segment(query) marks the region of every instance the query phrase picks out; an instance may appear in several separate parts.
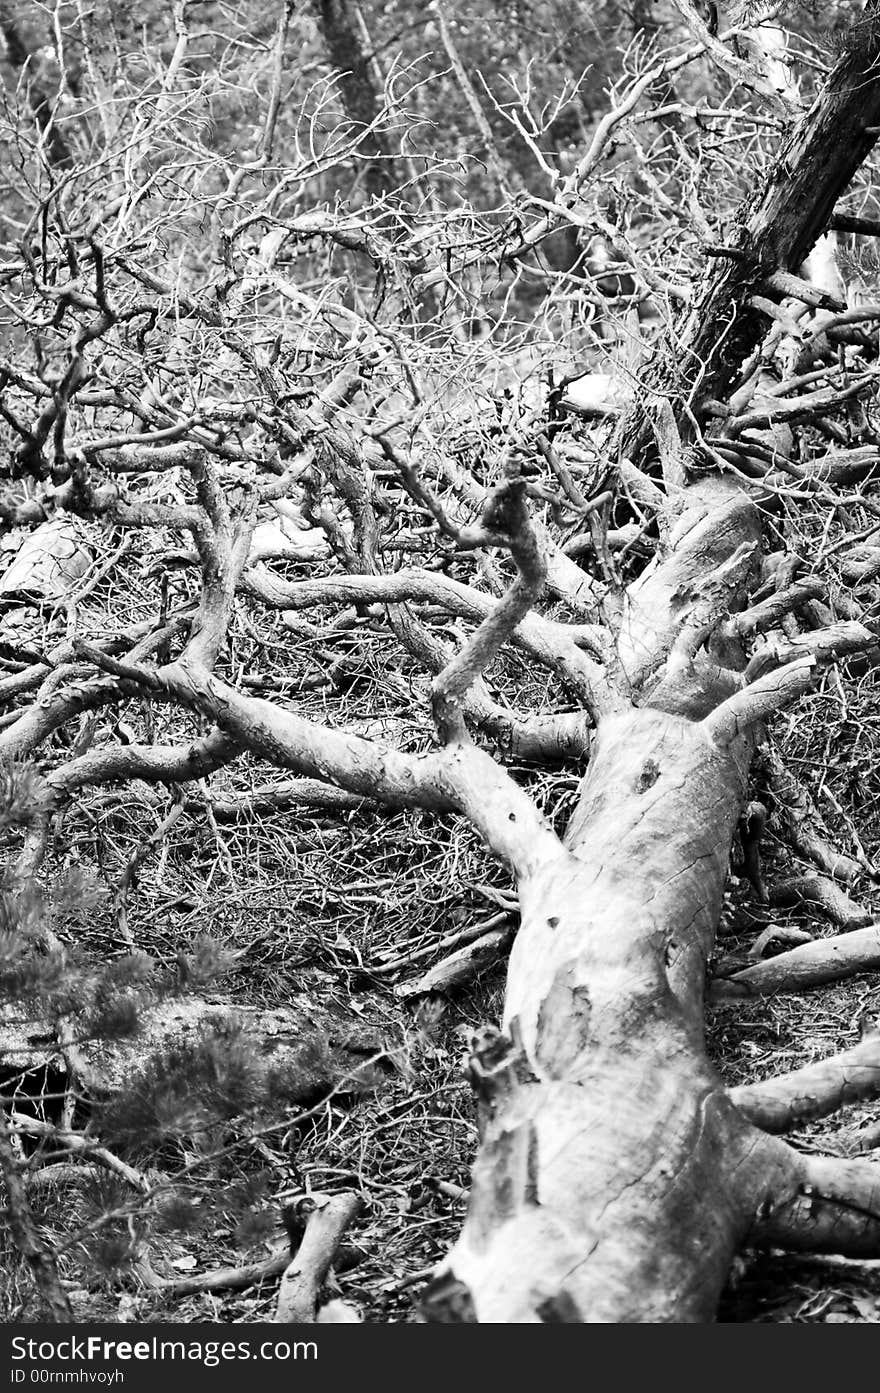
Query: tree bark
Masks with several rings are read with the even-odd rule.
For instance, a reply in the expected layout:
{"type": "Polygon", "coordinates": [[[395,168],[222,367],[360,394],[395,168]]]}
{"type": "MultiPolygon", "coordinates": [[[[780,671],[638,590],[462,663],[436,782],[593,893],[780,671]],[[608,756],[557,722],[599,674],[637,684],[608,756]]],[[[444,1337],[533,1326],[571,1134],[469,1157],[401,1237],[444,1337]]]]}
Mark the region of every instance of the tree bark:
{"type": "Polygon", "coordinates": [[[380,131],[369,129],[380,113],[381,104],[358,33],[356,17],[349,0],[316,0],[315,8],[330,63],[339,72],[339,88],[347,115],[354,124],[365,131],[362,147],[366,156],[365,173],[365,188],[370,197],[381,198],[396,187],[397,179],[393,158],[380,131]]]}
{"type": "Polygon", "coordinates": [[[745,1207],[725,1182],[726,1159],[744,1128],[702,1053],[701,1032],[703,970],[720,904],[730,842],[745,791],[746,751],[714,751],[696,723],[645,708],[603,721],[566,841],[566,854],[520,885],[522,924],[511,957],[503,1032],[478,1049],[473,1066],[484,1129],[465,1231],[450,1260],[450,1271],[472,1294],[476,1318],[482,1321],[644,1321],[709,1319],[746,1221],[745,1207]]]}
{"type": "MultiPolygon", "coordinates": [[[[745,800],[754,722],[807,688],[812,658],[788,665],[780,679],[742,690],[743,657],[730,633],[682,645],[682,633],[714,596],[729,613],[745,608],[759,555],[760,524],[754,503],[724,476],[689,477],[686,457],[669,436],[663,455],[666,546],[625,596],[617,649],[637,705],[601,718],[562,855],[548,850],[519,882],[522,924],[511,954],[502,1030],[483,1032],[471,1057],[481,1136],[465,1228],[424,1299],[429,1320],[505,1322],[675,1322],[712,1320],[732,1257],[745,1241],[863,1252],[878,1240],[878,1187],[866,1172],[834,1162],[815,1166],[757,1128],[737,1109],[705,1055],[702,1024],[705,969],[713,944],[734,830],[745,800]]],[[[880,84],[873,69],[880,50],[876,22],[862,27],[836,66],[822,95],[790,138],[772,182],[748,203],[733,241],[744,254],[714,269],[677,332],[675,391],[716,397],[731,388],[764,323],[747,304],[757,281],[800,262],[829,219],[835,202],[875,139],[869,127],[880,122],[880,84]]],[[[620,450],[644,469],[655,430],[643,405],[623,427],[620,450]]],[[[649,385],[670,385],[668,358],[649,385]]],[[[688,413],[680,396],[681,433],[687,438],[688,413]]]]}

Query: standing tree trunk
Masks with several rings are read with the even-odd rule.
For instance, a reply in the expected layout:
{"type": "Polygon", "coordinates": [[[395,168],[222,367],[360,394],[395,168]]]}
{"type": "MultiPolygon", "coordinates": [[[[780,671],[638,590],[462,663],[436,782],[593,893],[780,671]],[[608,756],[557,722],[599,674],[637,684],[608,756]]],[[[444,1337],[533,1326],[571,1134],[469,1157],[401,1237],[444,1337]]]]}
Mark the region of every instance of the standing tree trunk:
{"type": "Polygon", "coordinates": [[[35,44],[33,52],[8,9],[5,5],[0,11],[0,30],[7,60],[20,78],[24,78],[29,104],[44,144],[47,161],[51,167],[64,168],[70,166],[73,160],[73,154],[67,141],[56,123],[55,105],[58,93],[53,93],[40,68],[40,58],[35,44]]]}
{"type": "Polygon", "coordinates": [[[361,145],[365,158],[364,186],[370,198],[382,198],[395,188],[398,182],[395,164],[381,130],[371,128],[381,112],[381,100],[372,80],[368,59],[358,36],[357,18],[350,0],[316,0],[316,12],[330,63],[339,72],[339,88],[347,116],[355,126],[365,131],[361,145]]]}

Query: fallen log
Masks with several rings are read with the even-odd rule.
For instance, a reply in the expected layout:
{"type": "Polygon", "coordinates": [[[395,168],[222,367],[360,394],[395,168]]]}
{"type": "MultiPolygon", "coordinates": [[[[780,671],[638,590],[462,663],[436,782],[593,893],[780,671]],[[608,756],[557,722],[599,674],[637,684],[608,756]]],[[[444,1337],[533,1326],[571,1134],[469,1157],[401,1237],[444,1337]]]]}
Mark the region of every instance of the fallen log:
{"type": "MultiPolygon", "coordinates": [[[[718,632],[722,617],[747,607],[760,551],[761,522],[747,494],[702,461],[699,479],[687,467],[701,400],[724,401],[764,334],[764,321],[748,302],[758,282],[800,265],[875,138],[880,121],[878,2],[870,0],[856,38],[845,48],[823,91],[781,151],[773,179],[747,203],[731,237],[738,255],[719,261],[675,328],[669,354],[646,378],[644,396],[623,420],[617,438],[621,459],[663,495],[655,510],[661,553],[622,597],[616,652],[636,704],[599,713],[589,766],[561,850],[548,843],[517,868],[521,926],[512,950],[501,1030],[486,1029],[476,1038],[470,1067],[478,1102],[480,1144],[463,1232],[427,1290],[422,1307],[430,1320],[510,1323],[711,1321],[734,1254],[743,1243],[860,1255],[880,1252],[880,1167],[799,1154],[758,1128],[738,1109],[704,1054],[702,1000],[733,835],[745,802],[755,729],[810,689],[825,655],[811,651],[748,684],[735,636],[718,632]],[[656,396],[676,402],[680,447],[664,424],[661,483],[654,453],[656,396]]],[[[766,971],[777,958],[738,976],[766,971]]]]}

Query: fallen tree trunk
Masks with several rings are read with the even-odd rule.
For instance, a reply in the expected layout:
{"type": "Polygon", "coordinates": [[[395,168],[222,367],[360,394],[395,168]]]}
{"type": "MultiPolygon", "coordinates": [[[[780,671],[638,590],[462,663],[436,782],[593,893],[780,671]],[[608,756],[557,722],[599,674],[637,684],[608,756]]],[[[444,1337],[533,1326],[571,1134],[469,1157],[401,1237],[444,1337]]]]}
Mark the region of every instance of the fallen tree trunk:
{"type": "MultiPolygon", "coordinates": [[[[535,872],[520,881],[521,927],[512,952],[502,1034],[491,1034],[478,1046],[472,1065],[484,1132],[465,1230],[427,1301],[434,1318],[515,1322],[535,1320],[709,1320],[732,1256],[748,1229],[764,1177],[754,1132],[732,1107],[702,1048],[703,983],[723,891],[732,836],[744,802],[751,743],[748,734],[718,746],[702,721],[645,706],[601,720],[562,855],[547,854],[535,872]],[[738,1155],[738,1187],[730,1187],[720,1158],[738,1155]]],[[[723,564],[754,536],[754,509],[734,490],[698,486],[680,544],[639,590],[639,615],[648,616],[646,632],[630,645],[631,665],[643,662],[653,614],[664,601],[672,624],[676,613],[668,598],[697,567],[723,564]]],[[[691,709],[705,708],[719,679],[708,663],[709,675],[689,673],[691,709]]],[[[686,684],[662,678],[655,685],[682,706],[686,684]]]]}
{"type": "MultiPolygon", "coordinates": [[[[22,760],[80,716],[134,698],[183,706],[210,726],[175,746],[125,742],[89,748],[92,715],[40,786],[8,884],[26,887],[47,855],[55,810],[89,784],[116,779],[188,784],[246,752],[298,776],[280,789],[257,788],[256,802],[316,800],[339,809],[379,804],[465,818],[517,877],[522,928],[513,950],[502,1029],[482,1032],[472,1059],[482,1135],[464,1231],[425,1303],[433,1318],[520,1322],[709,1320],[737,1246],[766,1243],[853,1253],[880,1251],[878,1169],[797,1154],[763,1128],[756,1094],[729,1094],[705,1056],[702,1000],[734,830],[743,817],[751,758],[763,723],[809,690],[822,665],[874,643],[855,596],[842,608],[828,584],[794,583],[800,557],[764,553],[763,518],[828,500],[829,528],[839,526],[838,464],[788,458],[796,428],[812,420],[835,440],[851,438],[826,412],[856,420],[872,373],[856,370],[843,339],[838,364],[810,373],[832,341],[815,323],[801,370],[797,313],[770,296],[824,300],[791,276],[873,139],[880,117],[878,0],[870,0],[862,28],[731,233],[669,345],[642,377],[643,393],[619,434],[620,457],[607,480],[588,464],[579,474],[569,430],[534,442],[566,497],[535,483],[525,433],[489,459],[495,419],[470,477],[458,460],[458,432],[431,430],[422,443],[390,415],[355,405],[373,356],[360,330],[340,336],[341,370],[308,407],[287,386],[301,375],[298,352],[267,362],[239,323],[242,307],[274,286],[274,263],[292,229],[278,220],[222,298],[184,298],[150,271],[135,278],[204,328],[203,358],[217,345],[236,391],[206,438],[201,406],[188,422],[180,497],[164,506],[126,497],[114,474],[165,469],[169,420],[151,407],[117,451],[115,382],[105,381],[113,426],[106,467],[94,437],[91,392],[75,434],[71,401],[88,376],[81,351],[121,324],[105,286],[112,262],[89,234],[96,298],[60,290],[27,252],[28,315],[34,294],[81,326],[58,391],[16,370],[14,410],[28,409],[12,474],[52,485],[51,501],[108,524],[188,534],[185,564],[201,568],[199,599],[169,614],[163,590],[159,625],[100,642],[75,635],[52,652],[24,650],[6,683],[8,697],[35,696],[0,732],[1,751],[22,760]],[[401,651],[434,676],[431,701],[440,748],[384,746],[389,724],[402,744],[407,722],[397,715],[340,725],[264,695],[291,687],[287,676],[249,674],[230,627],[240,593],[285,613],[287,631],[317,640],[322,629],[299,618],[300,608],[352,604],[345,626],[384,612],[401,651]],[[297,486],[326,535],[327,548],[346,573],[298,581],[264,573],[252,545],[260,510],[297,486]],[[404,491],[459,549],[480,554],[489,590],[423,567],[384,571],[382,556],[417,534],[395,532],[404,491]],[[586,758],[590,763],[564,840],[503,758],[586,758]],[[493,696],[492,664],[512,641],[554,681],[540,712],[521,717],[507,706],[508,676],[493,696]],[[587,524],[596,575],[588,575],[529,512],[529,497],[587,524]],[[424,616],[435,606],[473,629],[453,647],[424,616]],[[533,614],[545,591],[562,600],[577,624],[533,614]],[[485,550],[507,550],[517,571],[509,586],[485,550]],[[233,446],[245,401],[249,445],[233,446]],[[640,548],[610,546],[606,524],[640,548]],[[440,432],[451,435],[449,459],[434,456],[440,432]],[[471,738],[489,734],[498,758],[471,738]],[[770,382],[774,348],[783,380],[770,382]]],[[[317,1295],[353,1197],[335,1196],[341,1207],[314,1222],[283,1286],[281,1317],[316,1316],[317,1295]]],[[[550,207],[581,225],[577,183],[592,177],[601,151],[650,85],[699,56],[697,48],[640,77],[598,127],[591,150],[550,207]]],[[[790,1084],[784,1102],[794,1117],[806,1086],[825,1107],[874,1089],[873,1065],[853,1076],[851,1056],[790,1084]]],[[[839,859],[813,834],[809,855],[847,884],[865,863],[839,859]]],[[[380,977],[422,957],[411,949],[358,967],[380,977]]],[[[355,676],[362,662],[346,644],[329,657],[336,676],[355,676]]],[[[396,310],[385,318],[416,403],[423,395],[396,339],[396,310]]],[[[38,932],[59,963],[63,946],[47,919],[38,932]]],[[[10,493],[4,506],[11,520],[29,508],[10,493]]],[[[371,255],[384,283],[386,252],[371,255]]],[[[428,339],[414,316],[415,347],[428,339]]]]}
{"type": "Polygon", "coordinates": [[[438,1281],[431,1301],[460,1311],[469,1296],[475,1318],[484,1321],[644,1321],[709,1319],[733,1254],[747,1227],[747,1209],[724,1182],[721,1162],[745,1129],[699,1047],[703,970],[721,898],[730,841],[744,791],[746,764],[742,750],[716,752],[696,724],[645,709],[603,722],[563,856],[549,861],[520,888],[522,924],[511,959],[503,1035],[487,1038],[475,1053],[473,1069],[484,1129],[467,1224],[450,1261],[450,1281],[438,1281]]]}
{"type": "MultiPolygon", "coordinates": [[[[756,726],[810,687],[819,649],[743,685],[744,658],[720,620],[747,605],[761,544],[758,512],[744,491],[701,464],[664,428],[662,484],[648,454],[657,427],[644,404],[621,429],[622,452],[663,491],[665,515],[657,523],[666,546],[626,595],[615,649],[634,702],[600,717],[588,768],[561,852],[548,845],[518,882],[522,923],[512,951],[501,1031],[486,1030],[476,1043],[470,1067],[479,1105],[481,1137],[464,1231],[426,1294],[429,1319],[504,1322],[675,1322],[712,1320],[734,1252],[745,1243],[853,1253],[877,1252],[880,1234],[880,1171],[862,1163],[798,1155],[739,1112],[705,1056],[702,1019],[706,963],[712,949],[734,830],[743,806],[756,726]]],[[[792,135],[769,188],[750,201],[736,235],[736,253],[707,282],[680,331],[673,368],[662,362],[649,385],[678,393],[682,439],[694,440],[692,403],[698,392],[714,397],[735,385],[763,323],[748,301],[758,281],[797,265],[828,221],[836,200],[873,143],[880,112],[876,0],[815,105],[792,135]]]]}
{"type": "Polygon", "coordinates": [[[503,1032],[487,1032],[476,1049],[471,1068],[480,1108],[482,1139],[465,1230],[428,1297],[427,1312],[436,1319],[505,1322],[675,1322],[712,1320],[732,1257],[741,1244],[777,1242],[784,1227],[790,1246],[867,1253],[880,1238],[880,1206],[867,1204],[857,1224],[849,1211],[851,1181],[863,1190],[870,1176],[829,1159],[813,1201],[822,1221],[799,1199],[812,1184],[812,1163],[754,1127],[736,1106],[705,1057],[701,1036],[704,969],[720,904],[732,831],[743,796],[747,762],[744,741],[719,750],[707,739],[704,724],[643,709],[603,722],[562,856],[549,859],[520,886],[522,924],[511,959],[503,1032]]]}

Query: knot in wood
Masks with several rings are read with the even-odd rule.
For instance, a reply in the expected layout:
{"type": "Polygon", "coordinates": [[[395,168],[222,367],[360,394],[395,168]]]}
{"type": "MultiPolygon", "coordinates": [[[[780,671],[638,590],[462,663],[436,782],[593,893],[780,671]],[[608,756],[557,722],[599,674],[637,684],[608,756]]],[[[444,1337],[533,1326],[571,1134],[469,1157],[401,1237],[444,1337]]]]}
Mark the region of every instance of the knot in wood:
{"type": "Polygon", "coordinates": [[[525,503],[526,485],[524,480],[516,478],[503,481],[492,493],[485,505],[481,521],[487,531],[510,537],[516,537],[528,523],[525,503]]]}
{"type": "Polygon", "coordinates": [[[638,776],[635,787],[635,793],[640,794],[645,792],[655,784],[659,778],[661,773],[660,767],[654,759],[648,758],[642,767],[638,776]]]}

